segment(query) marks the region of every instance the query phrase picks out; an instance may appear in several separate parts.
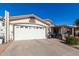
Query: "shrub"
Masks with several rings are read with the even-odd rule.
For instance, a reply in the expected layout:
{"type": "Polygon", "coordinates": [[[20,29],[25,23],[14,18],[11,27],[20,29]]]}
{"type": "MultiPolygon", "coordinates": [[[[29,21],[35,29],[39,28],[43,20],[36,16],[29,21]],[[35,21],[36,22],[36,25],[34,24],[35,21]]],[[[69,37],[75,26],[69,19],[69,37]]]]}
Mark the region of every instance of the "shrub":
{"type": "Polygon", "coordinates": [[[66,40],[66,44],[73,45],[79,44],[78,43],[78,42],[76,38],[74,37],[68,37],[66,40]]]}

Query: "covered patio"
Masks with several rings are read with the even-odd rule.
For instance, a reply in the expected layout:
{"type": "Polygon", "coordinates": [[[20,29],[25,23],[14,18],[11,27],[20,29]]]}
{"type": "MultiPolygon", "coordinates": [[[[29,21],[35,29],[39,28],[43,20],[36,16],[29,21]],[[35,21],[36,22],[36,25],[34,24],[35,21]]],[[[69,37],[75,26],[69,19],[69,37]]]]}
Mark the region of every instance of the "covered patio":
{"type": "Polygon", "coordinates": [[[75,26],[74,28],[75,32],[74,35],[78,37],[79,37],[79,26],[75,26]]]}
{"type": "Polygon", "coordinates": [[[54,25],[56,26],[51,26],[51,33],[53,34],[50,34],[52,39],[54,36],[56,38],[65,39],[65,33],[68,32],[71,34],[69,35],[75,36],[75,31],[78,30],[79,30],[79,28],[77,28],[77,29],[72,26],[62,25],[54,25]]]}

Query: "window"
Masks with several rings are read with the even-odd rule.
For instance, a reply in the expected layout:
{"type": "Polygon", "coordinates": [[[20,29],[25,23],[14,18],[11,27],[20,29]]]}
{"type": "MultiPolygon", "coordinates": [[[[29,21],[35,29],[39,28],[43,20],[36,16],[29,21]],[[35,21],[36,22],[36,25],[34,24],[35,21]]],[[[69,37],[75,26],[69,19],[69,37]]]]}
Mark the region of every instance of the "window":
{"type": "Polygon", "coordinates": [[[25,28],[28,28],[28,26],[25,26],[25,28]]]}
{"type": "Polygon", "coordinates": [[[42,27],[39,28],[42,29],[42,27]]]}
{"type": "Polygon", "coordinates": [[[37,30],[39,27],[36,27],[37,30]]]}
{"type": "Polygon", "coordinates": [[[20,28],[23,28],[23,26],[20,26],[20,28]]]}

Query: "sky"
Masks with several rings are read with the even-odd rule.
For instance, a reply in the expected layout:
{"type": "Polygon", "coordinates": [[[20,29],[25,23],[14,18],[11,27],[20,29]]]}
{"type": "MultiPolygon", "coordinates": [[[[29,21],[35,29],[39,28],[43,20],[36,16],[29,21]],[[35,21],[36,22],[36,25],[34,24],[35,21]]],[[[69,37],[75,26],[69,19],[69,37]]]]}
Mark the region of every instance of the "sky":
{"type": "Polygon", "coordinates": [[[4,16],[4,12],[5,10],[9,11],[11,16],[21,15],[34,14],[38,16],[43,19],[48,19],[53,20],[51,21],[55,24],[59,24],[72,25],[74,24],[75,19],[79,18],[79,4],[75,3],[77,4],[71,3],[72,4],[62,3],[21,3],[23,4],[19,3],[11,3],[13,4],[9,3],[11,4],[7,3],[3,3],[1,4],[0,2],[0,16],[4,16]]]}

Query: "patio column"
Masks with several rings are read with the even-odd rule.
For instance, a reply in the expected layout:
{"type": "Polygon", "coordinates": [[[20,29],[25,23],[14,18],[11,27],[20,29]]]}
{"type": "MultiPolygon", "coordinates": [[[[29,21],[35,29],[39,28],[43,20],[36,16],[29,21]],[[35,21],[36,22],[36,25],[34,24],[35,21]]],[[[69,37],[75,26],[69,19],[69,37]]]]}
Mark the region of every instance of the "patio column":
{"type": "Polygon", "coordinates": [[[74,36],[74,32],[75,32],[73,27],[72,30],[72,36],[74,36]]]}
{"type": "Polygon", "coordinates": [[[6,44],[10,39],[10,31],[9,20],[9,12],[7,11],[5,11],[5,18],[4,16],[5,20],[5,39],[4,40],[6,44]]]}
{"type": "Polygon", "coordinates": [[[49,25],[49,32],[51,32],[51,27],[49,25]]]}
{"type": "Polygon", "coordinates": [[[46,40],[48,37],[48,27],[46,27],[46,32],[45,30],[46,36],[46,40]]]}
{"type": "Polygon", "coordinates": [[[62,25],[61,30],[62,39],[66,39],[64,37],[64,25],[63,27],[62,25]]]}

